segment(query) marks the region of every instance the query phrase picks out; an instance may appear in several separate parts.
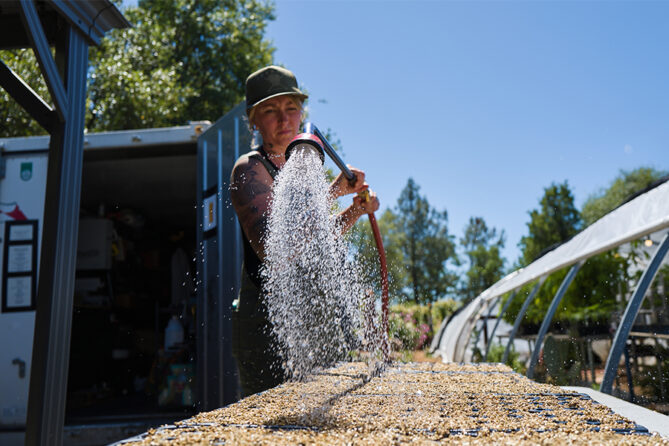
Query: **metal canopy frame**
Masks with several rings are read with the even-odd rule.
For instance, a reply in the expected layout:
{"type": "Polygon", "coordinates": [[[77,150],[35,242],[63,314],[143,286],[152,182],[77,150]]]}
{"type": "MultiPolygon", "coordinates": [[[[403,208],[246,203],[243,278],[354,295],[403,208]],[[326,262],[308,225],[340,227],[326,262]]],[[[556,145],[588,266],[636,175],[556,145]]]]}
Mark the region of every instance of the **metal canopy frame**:
{"type": "Polygon", "coordinates": [[[502,296],[498,296],[494,301],[490,303],[489,307],[480,329],[476,332],[474,342],[473,340],[473,345],[474,349],[478,345],[481,333],[484,332],[484,345],[487,351],[487,347],[489,340],[487,329],[487,324],[489,319],[491,318],[492,312],[497,305],[502,296]]]}
{"type": "Polygon", "coordinates": [[[576,275],[576,274],[584,262],[578,262],[571,268],[559,288],[551,303],[551,304],[543,320],[535,343],[527,373],[528,378],[534,378],[534,370],[539,358],[539,354],[545,336],[556,311],[566,292],[576,275]]]}
{"type": "MultiPolygon", "coordinates": [[[[604,377],[600,386],[600,391],[609,394],[613,391],[612,387],[621,357],[624,355],[628,376],[630,376],[629,367],[629,360],[627,356],[627,339],[643,302],[646,293],[669,250],[669,231],[660,243],[650,262],[644,271],[627,306],[613,340],[611,349],[607,358],[604,377]]],[[[569,286],[586,260],[582,259],[573,265],[563,280],[542,322],[531,356],[527,372],[527,378],[533,378],[535,369],[543,342],[555,313],[569,286]]],[[[524,302],[516,318],[501,363],[506,363],[510,354],[510,350],[521,322],[536,294],[548,276],[542,276],[524,302]]],[[[518,290],[514,290],[502,309],[490,336],[491,341],[502,317],[510,305],[518,290]]],[[[482,361],[486,361],[491,343],[489,341],[482,361]]],[[[492,307],[496,305],[496,300],[492,307]]]]}
{"type": "MultiPolygon", "coordinates": [[[[614,337],[613,343],[606,362],[604,374],[600,388],[601,392],[612,394],[612,387],[618,367],[621,355],[623,355],[632,326],[636,318],[646,293],[665,257],[669,249],[669,233],[667,233],[655,252],[650,262],[639,281],[635,290],[627,306],[614,337]]],[[[626,365],[630,362],[625,358],[626,365]]],[[[631,377],[628,371],[628,381],[631,377]]]]}
{"type": "MultiPolygon", "coordinates": [[[[613,340],[611,349],[607,358],[604,376],[600,388],[603,393],[612,394],[612,387],[621,357],[625,355],[625,364],[629,374],[629,361],[627,357],[627,340],[632,327],[640,309],[647,291],[669,250],[669,231],[660,243],[650,262],[644,271],[627,306],[613,340]]],[[[543,342],[555,313],[569,286],[586,260],[584,259],[574,264],[565,277],[552,301],[550,306],[542,322],[531,356],[527,372],[527,378],[533,378],[535,369],[543,342]]],[[[529,306],[543,283],[548,276],[542,276],[526,299],[516,318],[501,363],[506,363],[510,354],[510,350],[521,322],[529,306]]],[[[516,294],[517,290],[513,290],[513,294],[508,298],[490,335],[491,341],[500,321],[516,294]]],[[[490,341],[487,346],[483,361],[487,360],[488,353],[490,346],[490,341]]],[[[497,300],[493,305],[497,305],[497,300]]]]}
{"type": "Polygon", "coordinates": [[[515,289],[508,298],[500,312],[496,320],[496,322],[489,336],[489,341],[486,347],[485,353],[483,357],[483,361],[487,360],[488,355],[492,342],[494,338],[494,335],[504,314],[505,314],[516,295],[515,289]]]}
{"type": "MultiPolygon", "coordinates": [[[[479,295],[469,304],[471,308],[467,314],[474,314],[478,308],[485,308],[488,303],[499,296],[517,292],[521,287],[564,268],[584,263],[589,258],[627,243],[662,231],[669,232],[669,177],[665,177],[603,217],[565,243],[525,267],[512,272],[479,295]]],[[[669,249],[669,243],[665,237],[639,282],[616,332],[605,370],[605,378],[601,387],[603,392],[610,393],[620,359],[625,352],[625,346],[633,323],[640,309],[645,293],[669,249]]],[[[432,350],[453,361],[462,361],[465,353],[456,351],[449,357],[448,352],[464,340],[470,339],[476,323],[450,318],[442,324],[432,350]],[[449,338],[443,337],[448,332],[449,338]]],[[[492,340],[501,319],[515,295],[511,295],[506,302],[490,335],[492,340]]],[[[546,333],[556,307],[544,316],[542,336],[546,333]]],[[[514,327],[507,345],[506,358],[518,327],[514,327]]],[[[532,354],[539,355],[543,339],[539,339],[532,354]]],[[[562,298],[562,291],[554,297],[552,306],[557,306],[562,298]]],[[[537,359],[535,358],[527,374],[533,374],[537,359]]],[[[489,341],[483,360],[487,360],[491,343],[489,341]]],[[[572,280],[577,271],[573,269],[567,277],[572,280]]],[[[562,286],[565,291],[568,284],[566,278],[562,286]]],[[[475,318],[482,317],[480,312],[475,318]]]]}
{"type": "MultiPolygon", "coordinates": [[[[475,311],[468,316],[466,323],[470,327],[469,332],[471,333],[475,333],[475,335],[465,339],[465,342],[461,343],[461,348],[463,352],[463,355],[466,355],[467,350],[471,348],[473,350],[478,342],[478,338],[480,331],[476,331],[476,327],[481,319],[481,317],[486,310],[489,309],[490,303],[488,300],[475,311]],[[472,341],[475,343],[472,346],[472,341]],[[471,339],[475,337],[475,340],[471,339]]],[[[457,355],[459,350],[460,349],[456,348],[455,353],[457,355]]],[[[482,325],[482,327],[485,327],[485,321],[482,325]]]]}
{"type": "Polygon", "coordinates": [[[53,109],[6,65],[0,61],[0,84],[51,136],[50,140],[42,240],[36,303],[35,323],[25,445],[62,445],[63,439],[74,287],[74,283],[83,151],[83,136],[89,44],[98,44],[106,31],[130,25],[109,0],[84,1],[80,0],[51,0],[45,1],[21,0],[3,2],[0,6],[0,24],[9,26],[0,29],[0,49],[31,47],[34,52],[54,103],[53,109]],[[52,44],[55,48],[55,59],[51,52],[52,44]]]}
{"type": "Polygon", "coordinates": [[[537,293],[543,284],[547,277],[548,276],[542,276],[527,297],[522,306],[515,320],[513,328],[510,333],[507,345],[502,359],[502,363],[506,363],[508,359],[512,345],[521,322],[529,306],[534,299],[537,293]]]}

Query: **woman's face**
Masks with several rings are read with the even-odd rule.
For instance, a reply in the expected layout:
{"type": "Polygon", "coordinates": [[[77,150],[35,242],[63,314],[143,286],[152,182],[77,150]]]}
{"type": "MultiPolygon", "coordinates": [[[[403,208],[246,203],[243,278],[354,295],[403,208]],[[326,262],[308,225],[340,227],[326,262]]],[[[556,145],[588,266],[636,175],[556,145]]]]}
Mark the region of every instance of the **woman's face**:
{"type": "Polygon", "coordinates": [[[302,111],[299,101],[288,95],[283,95],[268,100],[258,105],[253,115],[252,122],[255,125],[262,136],[265,147],[277,151],[284,151],[289,143],[298,133],[301,119],[302,111]]]}

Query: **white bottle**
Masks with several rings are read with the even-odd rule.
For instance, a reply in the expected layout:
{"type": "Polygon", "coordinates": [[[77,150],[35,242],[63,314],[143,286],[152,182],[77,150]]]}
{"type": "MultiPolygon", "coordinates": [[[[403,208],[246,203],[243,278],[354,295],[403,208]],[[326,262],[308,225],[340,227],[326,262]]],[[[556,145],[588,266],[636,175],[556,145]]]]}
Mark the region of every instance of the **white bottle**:
{"type": "Polygon", "coordinates": [[[165,345],[164,347],[166,351],[170,350],[176,347],[184,341],[184,332],[183,328],[178,319],[177,316],[173,316],[170,320],[165,330],[165,345]]]}

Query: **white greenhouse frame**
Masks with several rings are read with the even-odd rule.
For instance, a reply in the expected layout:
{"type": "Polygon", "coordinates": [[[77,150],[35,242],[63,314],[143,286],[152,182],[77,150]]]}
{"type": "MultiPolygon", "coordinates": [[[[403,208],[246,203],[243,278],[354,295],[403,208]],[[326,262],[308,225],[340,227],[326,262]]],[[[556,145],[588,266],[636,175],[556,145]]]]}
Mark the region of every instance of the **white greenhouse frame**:
{"type": "MultiPolygon", "coordinates": [[[[669,232],[663,230],[669,228],[669,182],[665,177],[664,182],[615,209],[560,246],[541,257],[526,267],[512,272],[490,287],[442,324],[432,343],[431,350],[442,357],[445,362],[460,362],[471,360],[472,351],[469,346],[473,331],[484,313],[489,314],[504,294],[516,292],[523,286],[536,281],[536,285],[525,301],[517,317],[506,347],[504,359],[508,357],[509,352],[520,323],[536,292],[547,277],[554,272],[567,267],[571,268],[555,296],[540,328],[528,370],[528,377],[532,377],[545,334],[562,297],[581,266],[587,259],[632,241],[647,237],[659,231],[665,232],[636,286],[617,329],[606,363],[604,376],[600,387],[601,391],[610,394],[618,365],[631,329],[647,290],[669,250],[669,232]]],[[[505,305],[497,321],[502,317],[509,305],[505,305]]],[[[488,338],[493,339],[497,324],[488,338]]]]}

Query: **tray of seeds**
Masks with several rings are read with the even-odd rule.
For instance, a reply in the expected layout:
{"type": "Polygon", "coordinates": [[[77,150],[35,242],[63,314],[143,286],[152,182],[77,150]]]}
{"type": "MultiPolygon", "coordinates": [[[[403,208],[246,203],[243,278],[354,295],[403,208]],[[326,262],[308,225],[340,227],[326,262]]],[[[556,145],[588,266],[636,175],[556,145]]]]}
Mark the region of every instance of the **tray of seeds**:
{"type": "Polygon", "coordinates": [[[385,445],[406,443],[431,444],[448,441],[457,444],[502,444],[507,445],[564,444],[669,445],[669,441],[621,416],[583,394],[565,391],[559,387],[534,382],[500,364],[395,363],[388,365],[379,373],[371,373],[365,363],[342,363],[336,367],[311,375],[307,381],[286,383],[217,410],[201,413],[184,421],[154,429],[136,437],[119,442],[113,446],[204,445],[257,444],[263,445],[328,444],[385,445]]]}

